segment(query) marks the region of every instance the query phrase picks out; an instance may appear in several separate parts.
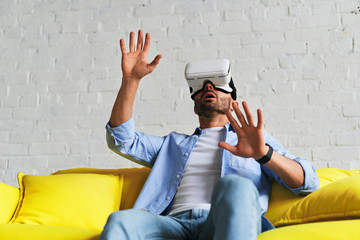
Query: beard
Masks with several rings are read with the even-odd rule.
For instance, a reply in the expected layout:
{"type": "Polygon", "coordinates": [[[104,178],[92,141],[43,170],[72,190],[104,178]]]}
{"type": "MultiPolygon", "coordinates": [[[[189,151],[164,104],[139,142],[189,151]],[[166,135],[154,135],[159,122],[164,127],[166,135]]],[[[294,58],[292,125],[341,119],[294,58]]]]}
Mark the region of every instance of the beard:
{"type": "Polygon", "coordinates": [[[217,101],[213,102],[202,102],[202,98],[194,100],[195,111],[197,115],[202,117],[211,118],[217,115],[224,114],[226,110],[230,109],[231,104],[231,100],[232,99],[223,97],[221,98],[216,97],[217,101]]]}

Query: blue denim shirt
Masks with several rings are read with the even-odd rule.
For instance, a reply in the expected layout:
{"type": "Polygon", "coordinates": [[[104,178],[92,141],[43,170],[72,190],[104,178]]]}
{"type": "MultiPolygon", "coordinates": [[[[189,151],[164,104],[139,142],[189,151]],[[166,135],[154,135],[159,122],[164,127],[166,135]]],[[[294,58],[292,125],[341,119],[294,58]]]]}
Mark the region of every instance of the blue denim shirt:
{"type": "MultiPolygon", "coordinates": [[[[149,135],[135,131],[134,121],[132,117],[130,120],[116,127],[111,128],[109,124],[106,125],[107,135],[107,141],[109,148],[118,154],[130,160],[147,167],[152,168],[149,176],[134,206],[135,209],[145,209],[156,214],[167,214],[166,210],[175,196],[176,192],[184,171],[186,163],[194,146],[202,132],[201,128],[197,128],[193,134],[189,135],[172,132],[168,135],[162,137],[149,135]]],[[[303,186],[296,188],[292,188],[286,185],[284,181],[269,169],[262,165],[252,158],[244,158],[233,155],[228,151],[222,149],[222,160],[221,177],[230,174],[235,174],[252,180],[259,192],[260,198],[259,200],[263,215],[266,211],[271,190],[271,180],[274,179],[282,185],[288,188],[295,194],[307,194],[312,192],[319,188],[319,180],[315,170],[308,160],[294,156],[287,150],[275,139],[264,131],[265,142],[273,147],[274,151],[299,163],[302,167],[305,173],[305,181],[303,186]]],[[[227,123],[225,132],[221,140],[233,145],[237,145],[237,136],[230,124],[227,123]]]]}

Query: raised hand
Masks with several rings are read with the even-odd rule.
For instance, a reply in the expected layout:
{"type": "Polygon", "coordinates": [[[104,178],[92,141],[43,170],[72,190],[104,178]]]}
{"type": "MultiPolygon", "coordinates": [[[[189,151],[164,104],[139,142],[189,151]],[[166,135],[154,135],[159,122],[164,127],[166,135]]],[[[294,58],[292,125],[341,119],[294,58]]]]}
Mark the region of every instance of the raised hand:
{"type": "Polygon", "coordinates": [[[120,41],[120,46],[122,54],[122,60],[121,65],[123,74],[121,86],[116,100],[114,104],[110,119],[110,126],[117,126],[129,120],[132,116],[135,97],[141,79],[148,74],[152,72],[160,61],[161,55],[157,55],[151,63],[147,63],[147,58],[150,47],[150,34],[146,34],[144,43],[142,30],[139,30],[137,43],[135,47],[135,36],[134,32],[130,32],[129,52],[126,51],[125,42],[122,38],[120,41]]]}
{"type": "Polygon", "coordinates": [[[257,110],[257,114],[258,120],[257,125],[255,126],[253,118],[248,106],[245,100],[242,104],[245,113],[245,117],[242,112],[241,112],[236,102],[233,103],[233,107],[240,124],[236,121],[229,110],[225,113],[237,135],[238,139],[238,143],[234,146],[231,145],[225,142],[220,142],[219,146],[229,151],[233,154],[242,157],[247,158],[251,157],[257,160],[263,157],[267,152],[269,148],[265,144],[263,133],[263,125],[262,114],[260,109],[257,110]]]}
{"type": "Polygon", "coordinates": [[[135,46],[135,33],[133,32],[130,33],[129,52],[127,52],[124,39],[120,39],[120,47],[122,54],[122,61],[121,65],[123,74],[123,80],[130,79],[139,80],[145,76],[153,71],[159,62],[162,56],[158,54],[151,63],[148,63],[147,58],[150,47],[150,43],[151,37],[149,33],[146,33],[145,37],[145,41],[144,43],[143,31],[139,29],[137,42],[135,46]]]}

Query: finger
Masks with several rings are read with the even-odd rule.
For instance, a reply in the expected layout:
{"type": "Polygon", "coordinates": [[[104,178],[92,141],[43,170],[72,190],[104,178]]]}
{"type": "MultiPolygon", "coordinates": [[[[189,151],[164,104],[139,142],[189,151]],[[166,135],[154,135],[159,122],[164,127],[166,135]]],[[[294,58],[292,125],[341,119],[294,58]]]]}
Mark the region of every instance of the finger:
{"type": "Polygon", "coordinates": [[[236,147],[229,144],[230,143],[223,142],[219,142],[218,145],[219,147],[229,151],[233,154],[236,152],[236,147]]]}
{"type": "Polygon", "coordinates": [[[247,121],[250,124],[248,125],[254,126],[253,118],[250,110],[246,102],[244,100],[242,103],[244,110],[244,111],[246,115],[247,121]]]}
{"type": "Polygon", "coordinates": [[[236,133],[237,133],[238,135],[241,130],[241,128],[237,121],[236,121],[229,110],[228,110],[225,112],[227,117],[230,122],[231,125],[236,133]]]}
{"type": "Polygon", "coordinates": [[[123,55],[127,53],[126,46],[125,48],[125,43],[124,39],[120,39],[120,48],[123,55]]]}
{"type": "Polygon", "coordinates": [[[151,37],[149,33],[146,33],[145,38],[145,42],[143,51],[146,52],[148,52],[150,48],[150,43],[151,37]]]}
{"type": "Polygon", "coordinates": [[[144,31],[140,30],[138,32],[137,48],[136,50],[139,51],[141,51],[143,46],[143,32],[144,31]]]}
{"type": "Polygon", "coordinates": [[[257,115],[258,119],[257,128],[262,128],[263,126],[263,121],[262,112],[259,108],[257,111],[257,115]]]}
{"type": "Polygon", "coordinates": [[[242,126],[244,126],[248,125],[244,116],[237,105],[234,103],[233,102],[233,107],[236,115],[242,126]]]}
{"type": "Polygon", "coordinates": [[[129,46],[130,52],[134,52],[135,50],[135,42],[134,37],[135,33],[133,32],[130,33],[130,37],[129,46]]]}
{"type": "Polygon", "coordinates": [[[158,55],[154,58],[154,59],[149,65],[150,70],[153,71],[156,66],[157,66],[160,61],[160,60],[162,57],[162,55],[160,54],[158,55]]]}

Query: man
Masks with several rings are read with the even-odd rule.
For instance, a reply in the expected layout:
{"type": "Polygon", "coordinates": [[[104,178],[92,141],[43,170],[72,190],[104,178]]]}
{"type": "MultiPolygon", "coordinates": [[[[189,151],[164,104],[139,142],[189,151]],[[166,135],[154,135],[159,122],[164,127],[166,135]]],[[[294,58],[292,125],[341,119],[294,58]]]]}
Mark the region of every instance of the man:
{"type": "Polygon", "coordinates": [[[257,235],[263,231],[273,228],[264,216],[267,208],[272,178],[297,194],[307,194],[319,188],[319,180],[314,169],[306,159],[294,157],[276,140],[263,131],[262,111],[257,111],[258,120],[256,126],[246,101],[242,103],[245,115],[239,109],[233,84],[227,88],[229,92],[220,89],[212,81],[205,81],[202,88],[192,95],[194,102],[194,111],[199,116],[199,126],[191,136],[174,132],[164,137],[151,136],[140,132],[136,132],[132,115],[134,99],[141,79],[153,71],[161,59],[161,55],[157,55],[151,63],[146,62],[150,44],[150,35],[146,34],[144,43],[143,31],[139,30],[136,44],[134,32],[130,33],[129,53],[126,49],[124,39],[120,40],[122,56],[122,84],[113,108],[110,120],[106,127],[108,146],[115,152],[135,162],[153,168],[135,204],[134,209],[115,212],[109,218],[100,239],[257,239],[257,235]],[[240,124],[232,117],[231,111],[235,111],[240,124]]]}

